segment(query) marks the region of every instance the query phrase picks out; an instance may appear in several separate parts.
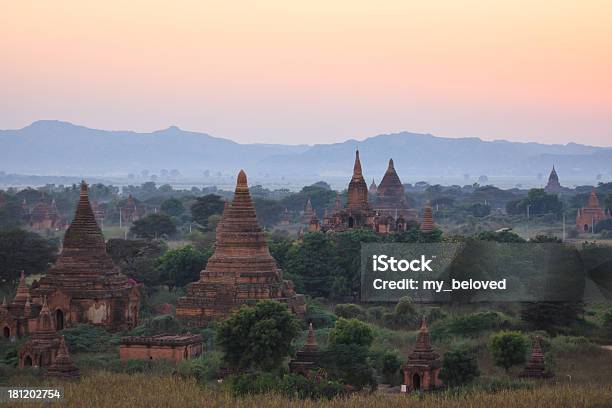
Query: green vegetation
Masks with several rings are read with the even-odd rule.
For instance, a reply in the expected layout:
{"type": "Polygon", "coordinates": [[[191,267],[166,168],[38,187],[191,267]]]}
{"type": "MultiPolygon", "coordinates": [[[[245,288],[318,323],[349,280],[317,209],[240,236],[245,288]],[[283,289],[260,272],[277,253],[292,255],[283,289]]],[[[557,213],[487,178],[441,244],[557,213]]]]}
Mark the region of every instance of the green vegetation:
{"type": "Polygon", "coordinates": [[[508,371],[513,366],[523,364],[526,360],[526,356],[528,347],[528,343],[524,336],[520,332],[512,331],[503,331],[493,335],[491,338],[491,344],[490,344],[492,356],[496,365],[501,367],[508,371]]]}

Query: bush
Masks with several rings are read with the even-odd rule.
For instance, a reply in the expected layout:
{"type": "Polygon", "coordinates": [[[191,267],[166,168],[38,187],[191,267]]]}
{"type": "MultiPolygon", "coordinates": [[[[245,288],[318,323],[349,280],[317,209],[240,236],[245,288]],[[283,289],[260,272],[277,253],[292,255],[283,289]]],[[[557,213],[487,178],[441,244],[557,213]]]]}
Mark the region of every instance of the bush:
{"type": "Polygon", "coordinates": [[[588,338],[580,336],[567,336],[561,335],[553,338],[550,342],[551,351],[556,354],[563,354],[591,352],[599,350],[599,346],[591,342],[588,338]]]}
{"type": "Polygon", "coordinates": [[[459,335],[471,337],[477,337],[483,332],[489,330],[507,329],[514,326],[510,319],[497,312],[488,311],[490,312],[480,312],[458,316],[456,315],[445,318],[432,327],[432,337],[437,338],[444,337],[450,335],[459,335]]]}
{"type": "Polygon", "coordinates": [[[71,353],[97,351],[95,352],[107,351],[114,347],[117,339],[115,338],[105,330],[103,328],[87,324],[79,324],[77,325],[63,330],[59,333],[64,336],[68,347],[71,353]]]}
{"type": "Polygon", "coordinates": [[[312,323],[315,329],[323,328],[328,327],[332,327],[335,323],[337,319],[336,315],[335,315],[320,304],[316,302],[310,302],[308,306],[306,313],[303,320],[309,323],[312,323]]]}
{"type": "Polygon", "coordinates": [[[396,353],[391,351],[386,351],[382,356],[380,369],[383,376],[384,382],[394,386],[401,383],[401,378],[398,374],[401,367],[402,362],[396,353]]]}
{"type": "Polygon", "coordinates": [[[524,363],[526,360],[526,355],[528,347],[528,343],[525,337],[520,332],[512,331],[502,331],[491,336],[491,351],[495,365],[502,367],[507,371],[513,366],[524,363]]]}
{"type": "Polygon", "coordinates": [[[475,355],[472,350],[465,347],[457,348],[444,354],[442,369],[440,375],[440,377],[445,384],[449,386],[459,386],[467,384],[471,382],[480,375],[480,373],[475,355]]]}
{"type": "Polygon", "coordinates": [[[205,382],[217,379],[220,375],[222,360],[222,354],[219,352],[210,352],[204,354],[198,358],[185,360],[179,364],[178,369],[179,374],[185,377],[193,377],[200,382],[205,382]]]}
{"type": "Polygon", "coordinates": [[[361,320],[365,320],[365,312],[363,308],[355,304],[337,304],[334,309],[334,313],[338,316],[346,319],[350,319],[355,318],[361,320]]]}
{"type": "Polygon", "coordinates": [[[338,395],[344,394],[344,387],[339,383],[334,381],[311,379],[295,374],[286,374],[280,377],[270,373],[251,373],[233,376],[228,379],[229,386],[231,391],[234,396],[241,397],[270,393],[276,393],[291,398],[296,397],[302,399],[315,399],[324,398],[331,399],[338,395]]]}

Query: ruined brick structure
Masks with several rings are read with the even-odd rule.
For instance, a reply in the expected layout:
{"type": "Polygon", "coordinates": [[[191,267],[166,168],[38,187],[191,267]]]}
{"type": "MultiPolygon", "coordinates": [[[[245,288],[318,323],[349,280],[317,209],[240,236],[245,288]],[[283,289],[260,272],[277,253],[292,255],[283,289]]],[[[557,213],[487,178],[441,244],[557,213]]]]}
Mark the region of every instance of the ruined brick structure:
{"type": "Polygon", "coordinates": [[[268,249],[266,238],[258,224],[244,171],[239,172],[233,201],[226,204],[222,217],[217,226],[215,249],[205,268],[200,274],[200,280],[187,285],[187,296],[178,299],[176,316],[190,326],[205,326],[208,322],[226,317],[234,310],[244,304],[267,299],[275,300],[285,303],[292,312],[302,316],[306,310],[304,297],[295,293],[292,282],[282,279],[282,273],[268,249]]]}
{"type": "Polygon", "coordinates": [[[178,363],[184,360],[198,357],[202,354],[203,348],[202,344],[203,340],[202,335],[196,334],[183,334],[179,335],[132,336],[121,338],[119,352],[121,361],[132,360],[158,360],[163,359],[174,363],[178,363]]]}
{"type": "Polygon", "coordinates": [[[541,348],[540,343],[540,339],[536,337],[533,341],[531,354],[527,363],[523,371],[520,375],[521,378],[537,378],[535,379],[549,378],[553,376],[552,373],[547,371],[545,367],[544,355],[541,348]]]}
{"type": "Polygon", "coordinates": [[[423,319],[417,338],[417,341],[414,349],[409,355],[407,361],[402,367],[403,377],[403,383],[406,387],[406,392],[419,391],[430,391],[443,386],[442,382],[439,378],[442,364],[439,354],[434,351],[431,345],[429,331],[425,319],[423,319]]]}
{"type": "Polygon", "coordinates": [[[139,205],[130,193],[125,202],[119,208],[121,220],[122,223],[132,223],[140,219],[145,215],[145,211],[143,207],[139,205]]]}
{"type": "Polygon", "coordinates": [[[54,326],[58,330],[80,323],[88,323],[101,326],[112,332],[136,327],[138,319],[140,295],[137,287],[131,284],[126,276],[122,274],[107,253],[104,238],[95,218],[89,201],[87,185],[83,182],[81,186],[80,197],[74,218],[64,237],[62,250],[56,261],[45,275],[41,278],[37,287],[32,290],[32,300],[39,305],[45,296],[48,300],[54,326]]]}
{"type": "Polygon", "coordinates": [[[0,327],[3,338],[20,338],[28,334],[36,325],[36,317],[41,309],[41,305],[33,304],[31,300],[30,290],[25,281],[25,274],[22,272],[14,299],[10,303],[4,298],[0,307],[0,327]]]}
{"type": "Polygon", "coordinates": [[[302,219],[304,224],[309,224],[309,223],[312,218],[314,214],[314,210],[311,201],[310,197],[307,201],[303,215],[302,219]]]}
{"type": "MultiPolygon", "coordinates": [[[[40,202],[35,205],[29,212],[27,216],[29,225],[32,229],[39,230],[45,230],[50,229],[55,230],[59,230],[64,228],[66,224],[64,219],[60,215],[57,209],[56,203],[54,199],[49,203],[43,198],[41,198],[40,202]]],[[[27,203],[26,205],[26,211],[27,209],[27,203]]]]}
{"type": "Polygon", "coordinates": [[[309,376],[310,372],[319,368],[318,364],[321,354],[319,347],[316,341],[315,335],[312,323],[310,322],[308,336],[306,342],[302,348],[297,351],[295,358],[290,361],[289,366],[291,372],[300,374],[305,376],[309,376]]]}
{"type": "Polygon", "coordinates": [[[55,360],[60,344],[60,337],[56,332],[54,324],[46,298],[43,298],[41,309],[36,319],[35,324],[32,324],[29,338],[24,345],[20,348],[18,353],[19,363],[19,368],[32,367],[49,367],[55,360]]]}
{"type": "Polygon", "coordinates": [[[80,377],[80,372],[78,368],[71,359],[65,340],[64,336],[61,336],[59,346],[54,360],[48,368],[44,378],[54,378],[64,380],[78,380],[80,377]]]}
{"type": "Polygon", "coordinates": [[[560,184],[558,176],[554,166],[553,167],[549,176],[549,178],[547,184],[544,189],[547,193],[557,193],[561,192],[563,188],[560,184]]]}
{"type": "Polygon", "coordinates": [[[593,189],[590,195],[587,206],[577,210],[576,225],[577,230],[581,232],[589,232],[593,233],[595,227],[598,222],[611,218],[610,210],[609,209],[605,211],[601,208],[599,202],[595,189],[593,189]]]}

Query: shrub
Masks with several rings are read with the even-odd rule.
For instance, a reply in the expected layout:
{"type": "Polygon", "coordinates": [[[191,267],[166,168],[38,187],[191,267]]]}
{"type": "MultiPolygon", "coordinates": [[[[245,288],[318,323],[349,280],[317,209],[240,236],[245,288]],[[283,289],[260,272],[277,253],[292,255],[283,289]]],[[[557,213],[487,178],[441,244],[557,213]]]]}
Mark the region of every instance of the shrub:
{"type": "Polygon", "coordinates": [[[475,354],[465,346],[460,348],[456,348],[444,354],[443,362],[440,377],[444,383],[450,386],[459,386],[467,384],[471,382],[480,375],[475,354]]]}
{"type": "Polygon", "coordinates": [[[437,338],[452,335],[459,335],[472,337],[476,337],[485,331],[512,327],[513,325],[511,321],[498,312],[489,311],[487,312],[480,312],[464,315],[457,316],[457,315],[448,317],[440,321],[432,327],[432,337],[437,338]]]}
{"type": "Polygon", "coordinates": [[[492,355],[495,365],[502,367],[507,371],[511,367],[525,362],[528,345],[528,343],[524,336],[519,332],[513,331],[501,331],[491,336],[491,342],[490,346],[492,355]]]}
{"type": "Polygon", "coordinates": [[[185,360],[179,364],[178,369],[179,374],[185,377],[193,377],[200,382],[205,382],[217,379],[219,376],[222,360],[222,354],[219,352],[210,352],[204,354],[198,358],[185,360]]]}
{"type": "Polygon", "coordinates": [[[361,320],[365,320],[365,312],[363,308],[355,304],[337,304],[334,309],[334,313],[338,316],[346,319],[350,319],[355,318],[361,320]]]}
{"type": "Polygon", "coordinates": [[[113,341],[113,336],[103,329],[103,328],[87,324],[78,324],[76,326],[64,329],[60,333],[64,336],[70,351],[74,353],[79,352],[102,351],[106,351],[110,349],[114,346],[113,341]]]}
{"type": "Polygon", "coordinates": [[[599,350],[599,347],[595,344],[591,342],[588,338],[580,336],[567,336],[561,335],[555,337],[551,339],[550,343],[552,352],[556,354],[566,354],[579,352],[581,353],[586,352],[590,352],[594,351],[599,350]]]}
{"type": "Polygon", "coordinates": [[[394,385],[401,383],[401,379],[398,375],[402,363],[400,359],[396,353],[391,351],[386,351],[382,356],[381,367],[380,367],[383,377],[384,381],[389,384],[394,385]]]}
{"type": "Polygon", "coordinates": [[[328,327],[332,327],[335,323],[337,319],[337,317],[320,304],[315,302],[308,303],[307,311],[304,317],[304,321],[314,324],[313,325],[316,329],[328,327]]]}
{"type": "Polygon", "coordinates": [[[315,399],[324,398],[331,399],[338,395],[345,394],[344,387],[339,383],[334,381],[311,379],[295,374],[286,374],[280,377],[270,373],[249,373],[230,377],[228,381],[230,389],[233,395],[239,397],[251,396],[260,394],[275,393],[291,398],[296,397],[302,399],[315,399]]]}

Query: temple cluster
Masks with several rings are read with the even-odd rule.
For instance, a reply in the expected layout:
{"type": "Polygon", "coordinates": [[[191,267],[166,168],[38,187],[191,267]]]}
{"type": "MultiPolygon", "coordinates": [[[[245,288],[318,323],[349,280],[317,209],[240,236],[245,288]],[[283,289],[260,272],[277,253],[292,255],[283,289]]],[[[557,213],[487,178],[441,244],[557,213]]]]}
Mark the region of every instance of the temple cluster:
{"type": "MultiPolygon", "coordinates": [[[[343,231],[360,228],[369,229],[381,234],[407,230],[412,223],[418,223],[418,211],[412,209],[406,199],[404,187],[395,169],[393,159],[389,160],[388,167],[378,187],[374,181],[368,189],[363,175],[359,152],[356,152],[353,174],[348,186],[346,206],[341,206],[338,195],[334,206],[329,212],[326,208],[322,221],[319,220],[309,201],[303,216],[308,219],[308,231],[343,231]],[[376,195],[372,203],[369,199],[369,194],[376,195]]],[[[435,227],[431,208],[428,204],[423,211],[423,217],[420,225],[423,232],[431,232],[435,227]]]]}

